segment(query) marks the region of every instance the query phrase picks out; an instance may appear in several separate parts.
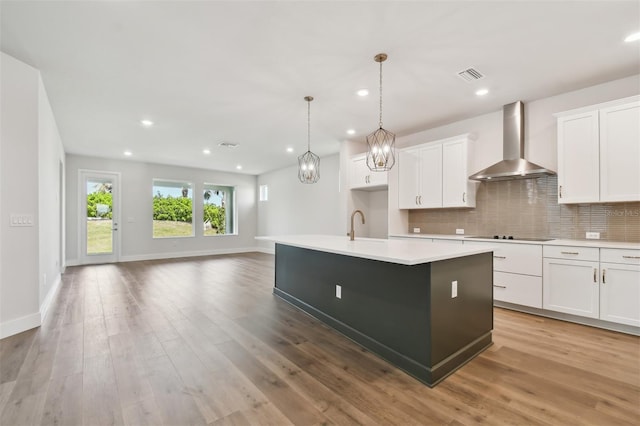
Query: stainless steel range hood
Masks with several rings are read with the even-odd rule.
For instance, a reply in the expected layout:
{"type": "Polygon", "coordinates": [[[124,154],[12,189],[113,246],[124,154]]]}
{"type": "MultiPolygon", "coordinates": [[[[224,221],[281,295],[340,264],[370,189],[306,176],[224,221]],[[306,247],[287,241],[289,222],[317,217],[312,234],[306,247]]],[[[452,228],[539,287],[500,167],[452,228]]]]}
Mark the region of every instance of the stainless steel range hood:
{"type": "Polygon", "coordinates": [[[550,170],[524,159],[524,104],[520,101],[503,106],[503,160],[470,176],[468,179],[482,181],[492,181],[536,178],[557,174],[550,170]]]}

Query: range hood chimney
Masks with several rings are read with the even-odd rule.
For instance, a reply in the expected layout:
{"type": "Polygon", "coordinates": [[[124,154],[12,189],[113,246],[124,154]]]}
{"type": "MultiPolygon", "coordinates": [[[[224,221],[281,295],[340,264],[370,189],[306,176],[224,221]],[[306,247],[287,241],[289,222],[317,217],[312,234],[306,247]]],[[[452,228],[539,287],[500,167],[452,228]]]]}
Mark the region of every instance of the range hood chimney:
{"type": "Polygon", "coordinates": [[[550,170],[524,159],[524,104],[520,101],[503,106],[503,160],[470,176],[469,179],[480,181],[492,181],[536,178],[557,174],[550,170]]]}

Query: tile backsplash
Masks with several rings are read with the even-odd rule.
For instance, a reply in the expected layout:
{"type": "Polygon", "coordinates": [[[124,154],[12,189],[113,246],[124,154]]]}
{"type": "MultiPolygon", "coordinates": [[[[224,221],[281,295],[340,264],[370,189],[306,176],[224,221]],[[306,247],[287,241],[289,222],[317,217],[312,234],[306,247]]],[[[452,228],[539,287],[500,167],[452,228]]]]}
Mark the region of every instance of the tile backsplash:
{"type": "Polygon", "coordinates": [[[585,240],[585,232],[600,232],[600,239],[609,241],[640,242],[640,202],[618,203],[561,205],[557,203],[557,176],[550,176],[537,179],[531,179],[480,183],[477,189],[476,209],[453,209],[409,210],[409,231],[418,226],[424,234],[455,234],[456,228],[463,228],[466,235],[511,235],[524,238],[543,237],[585,240]]]}

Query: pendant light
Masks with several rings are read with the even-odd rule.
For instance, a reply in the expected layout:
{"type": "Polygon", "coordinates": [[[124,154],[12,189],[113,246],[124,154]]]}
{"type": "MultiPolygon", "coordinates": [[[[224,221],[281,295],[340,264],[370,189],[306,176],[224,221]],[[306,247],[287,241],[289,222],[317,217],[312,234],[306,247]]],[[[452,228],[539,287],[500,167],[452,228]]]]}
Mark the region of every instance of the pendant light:
{"type": "Polygon", "coordinates": [[[371,171],[387,171],[391,169],[395,163],[395,134],[388,131],[383,128],[382,117],[382,64],[387,58],[387,54],[383,53],[379,53],[374,57],[374,61],[380,63],[380,89],[379,87],[380,102],[379,128],[375,131],[367,136],[366,139],[368,148],[367,152],[366,161],[367,165],[371,171]]]}
{"type": "Polygon", "coordinates": [[[302,155],[298,157],[299,166],[298,173],[299,180],[303,183],[308,184],[316,183],[320,177],[320,157],[310,151],[310,103],[314,98],[311,96],[307,96],[303,99],[308,102],[308,150],[302,155]]]}

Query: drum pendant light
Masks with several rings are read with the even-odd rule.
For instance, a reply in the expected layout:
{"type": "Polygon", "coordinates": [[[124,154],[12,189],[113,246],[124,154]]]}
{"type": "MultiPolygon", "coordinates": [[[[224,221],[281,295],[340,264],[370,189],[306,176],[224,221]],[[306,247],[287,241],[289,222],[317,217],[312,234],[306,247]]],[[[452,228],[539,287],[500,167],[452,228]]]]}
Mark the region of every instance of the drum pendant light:
{"type": "Polygon", "coordinates": [[[299,166],[298,171],[298,175],[300,182],[307,184],[312,184],[317,182],[320,177],[320,157],[310,151],[310,103],[314,98],[308,95],[304,98],[308,105],[308,150],[302,155],[298,157],[299,166]]]}
{"type": "Polygon", "coordinates": [[[371,171],[387,171],[391,169],[395,163],[395,134],[388,131],[383,128],[382,117],[382,64],[387,58],[387,54],[381,53],[375,56],[374,60],[380,64],[380,86],[379,90],[380,96],[380,104],[379,127],[378,129],[366,137],[368,149],[366,157],[366,161],[367,165],[371,171]]]}

